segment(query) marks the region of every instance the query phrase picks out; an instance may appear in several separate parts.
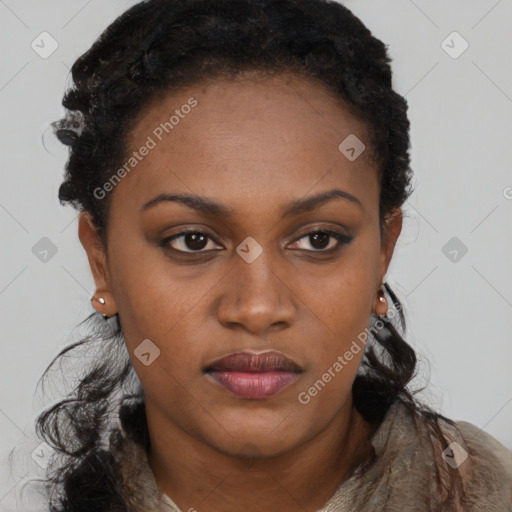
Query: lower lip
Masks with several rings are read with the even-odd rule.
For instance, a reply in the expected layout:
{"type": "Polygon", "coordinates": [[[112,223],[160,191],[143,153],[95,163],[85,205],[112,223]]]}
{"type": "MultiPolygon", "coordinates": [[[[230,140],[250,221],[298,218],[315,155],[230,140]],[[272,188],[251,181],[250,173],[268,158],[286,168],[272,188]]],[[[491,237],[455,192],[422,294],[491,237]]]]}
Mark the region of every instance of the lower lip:
{"type": "Polygon", "coordinates": [[[239,397],[249,399],[260,399],[269,397],[275,395],[293,382],[297,377],[297,373],[282,371],[254,372],[228,371],[213,371],[208,374],[218,383],[232,393],[239,397]]]}

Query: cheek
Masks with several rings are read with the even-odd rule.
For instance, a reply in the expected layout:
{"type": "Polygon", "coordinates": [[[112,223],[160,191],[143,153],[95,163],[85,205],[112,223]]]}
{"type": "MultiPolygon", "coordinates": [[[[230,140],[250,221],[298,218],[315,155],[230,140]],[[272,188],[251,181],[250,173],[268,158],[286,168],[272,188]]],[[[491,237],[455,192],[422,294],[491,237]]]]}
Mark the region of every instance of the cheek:
{"type": "MultiPolygon", "coordinates": [[[[341,395],[348,394],[364,355],[372,310],[375,298],[376,278],[378,267],[378,259],[375,255],[375,251],[361,243],[359,247],[333,266],[329,274],[316,279],[316,286],[309,286],[309,291],[304,288],[300,293],[308,309],[314,313],[317,326],[315,340],[311,356],[315,361],[314,370],[307,384],[311,386],[318,382],[308,395],[312,397],[317,393],[324,395],[319,401],[331,401],[339,403],[341,395]]],[[[305,282],[311,284],[307,278],[305,282]]]]}
{"type": "Polygon", "coordinates": [[[375,278],[378,261],[375,257],[368,257],[358,251],[352,253],[327,269],[313,272],[309,276],[302,272],[300,280],[295,280],[298,284],[294,286],[294,291],[304,304],[305,308],[314,314],[318,324],[323,330],[326,336],[333,336],[341,341],[337,348],[341,348],[343,342],[356,335],[368,325],[374,302],[376,283],[375,278]]]}
{"type": "Polygon", "coordinates": [[[206,318],[205,306],[208,302],[217,280],[210,280],[207,275],[193,283],[177,271],[175,267],[171,270],[163,258],[129,258],[121,256],[115,266],[112,289],[116,299],[125,342],[135,370],[148,396],[161,396],[165,403],[177,404],[184,389],[190,389],[194,378],[200,375],[203,354],[208,335],[199,325],[206,325],[206,321],[197,322],[199,318],[206,318]],[[158,354],[156,359],[148,367],[137,355],[141,354],[142,343],[147,344],[150,353],[158,354]]]}
{"type": "MultiPolygon", "coordinates": [[[[329,331],[326,327],[326,322],[322,320],[322,328],[315,338],[317,342],[312,346],[311,358],[315,362],[297,395],[298,402],[303,407],[308,407],[303,412],[310,415],[328,420],[333,411],[337,411],[345,402],[350,395],[353,382],[360,366],[365,352],[369,324],[368,293],[352,294],[348,293],[336,299],[332,295],[328,311],[333,319],[329,323],[329,331]]],[[[335,290],[349,292],[350,288],[341,287],[335,290]]]]}
{"type": "MultiPolygon", "coordinates": [[[[191,357],[200,345],[200,339],[194,319],[199,313],[204,293],[197,286],[192,293],[184,293],[183,288],[166,278],[153,279],[152,274],[145,274],[141,271],[140,276],[145,279],[134,279],[126,278],[118,291],[121,298],[118,304],[121,323],[126,344],[132,359],[142,341],[148,339],[156,346],[160,353],[156,362],[159,368],[166,374],[179,375],[186,372],[187,367],[195,363],[197,367],[197,359],[191,357]]],[[[134,359],[134,367],[140,367],[140,362],[134,359]]],[[[146,370],[142,366],[141,371],[146,370]]]]}
{"type": "Polygon", "coordinates": [[[188,269],[182,269],[171,265],[164,255],[162,249],[151,245],[141,237],[131,244],[127,233],[126,235],[113,237],[110,259],[112,293],[115,298],[122,325],[127,334],[126,341],[133,343],[140,339],[155,337],[160,339],[168,333],[170,335],[180,327],[180,322],[194,314],[194,306],[198,304],[208,288],[208,283],[203,280],[204,286],[192,286],[186,277],[188,269]],[[128,246],[129,250],[124,249],[128,246]]]}

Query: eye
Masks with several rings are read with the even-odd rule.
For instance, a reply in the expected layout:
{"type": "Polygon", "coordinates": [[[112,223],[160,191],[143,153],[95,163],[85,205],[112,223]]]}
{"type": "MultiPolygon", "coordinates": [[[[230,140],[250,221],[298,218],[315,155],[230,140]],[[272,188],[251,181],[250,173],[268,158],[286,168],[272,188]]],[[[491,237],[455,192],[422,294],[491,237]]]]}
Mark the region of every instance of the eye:
{"type": "Polygon", "coordinates": [[[191,253],[200,252],[205,252],[204,250],[207,246],[209,240],[213,240],[210,236],[205,233],[191,230],[178,233],[163,240],[161,246],[166,247],[171,246],[171,248],[179,252],[191,253]]]}
{"type": "Polygon", "coordinates": [[[353,237],[327,229],[316,229],[304,235],[292,243],[293,248],[303,249],[315,252],[333,252],[340,248],[344,245],[348,245],[352,241],[353,237]],[[308,244],[314,249],[310,249],[307,247],[298,247],[297,245],[302,239],[306,239],[308,244]]]}

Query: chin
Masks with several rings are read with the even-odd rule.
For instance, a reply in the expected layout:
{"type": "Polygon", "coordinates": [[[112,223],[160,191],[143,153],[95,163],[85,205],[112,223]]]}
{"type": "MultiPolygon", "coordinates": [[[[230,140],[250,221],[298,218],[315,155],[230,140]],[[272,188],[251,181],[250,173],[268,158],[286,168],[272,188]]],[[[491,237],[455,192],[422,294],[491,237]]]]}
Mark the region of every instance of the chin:
{"type": "Polygon", "coordinates": [[[218,450],[227,455],[244,459],[265,458],[275,457],[283,454],[304,442],[307,438],[307,432],[300,432],[299,425],[292,415],[273,414],[266,418],[260,417],[251,421],[251,415],[242,412],[245,417],[236,419],[232,417],[221,422],[215,430],[215,438],[211,438],[213,432],[209,432],[210,444],[218,450]]]}
{"type": "Polygon", "coordinates": [[[223,442],[212,446],[225,455],[242,460],[252,461],[262,459],[268,459],[280,456],[285,454],[294,448],[295,444],[283,436],[277,439],[272,439],[266,438],[256,439],[248,437],[236,439],[230,438],[223,442]]]}

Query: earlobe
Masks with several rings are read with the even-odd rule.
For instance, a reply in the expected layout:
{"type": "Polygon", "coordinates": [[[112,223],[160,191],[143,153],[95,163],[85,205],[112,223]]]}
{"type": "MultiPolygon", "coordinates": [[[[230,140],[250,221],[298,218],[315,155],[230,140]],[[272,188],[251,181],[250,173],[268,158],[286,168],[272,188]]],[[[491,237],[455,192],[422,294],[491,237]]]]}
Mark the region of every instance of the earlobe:
{"type": "Polygon", "coordinates": [[[374,311],[376,315],[380,318],[386,318],[388,310],[388,306],[387,301],[385,297],[384,287],[385,286],[381,285],[378,291],[376,303],[374,307],[374,311]]]}
{"type": "Polygon", "coordinates": [[[91,298],[91,302],[95,310],[102,315],[105,320],[106,320],[115,315],[117,312],[115,301],[111,293],[107,291],[98,290],[95,295],[91,298]]]}

